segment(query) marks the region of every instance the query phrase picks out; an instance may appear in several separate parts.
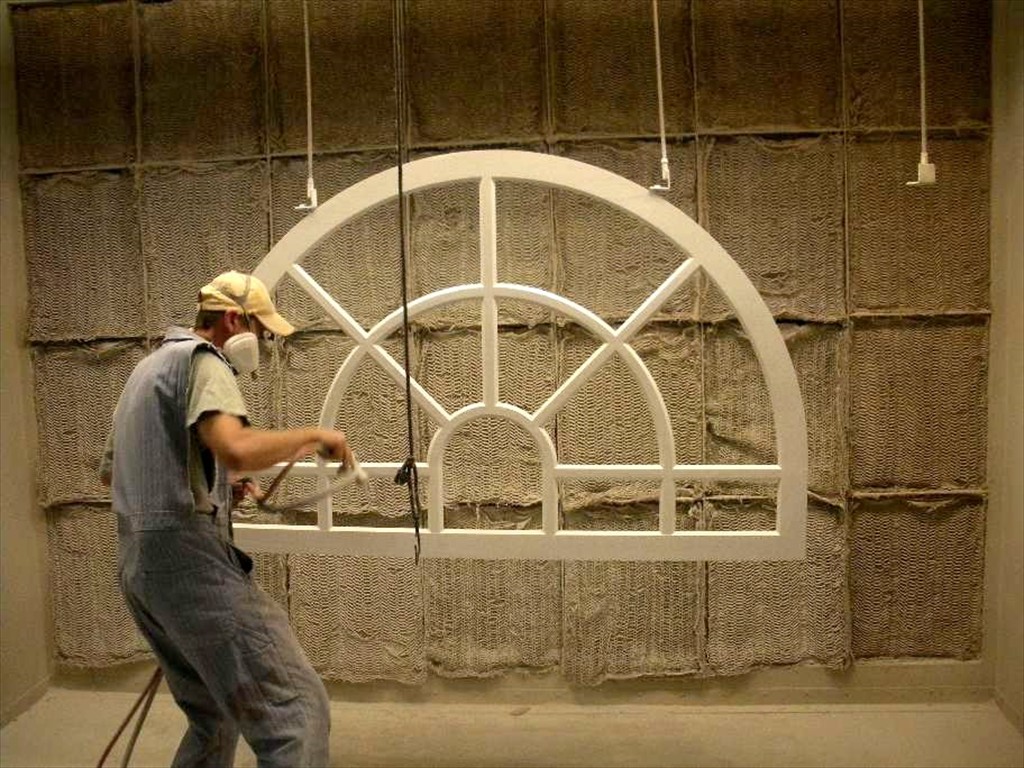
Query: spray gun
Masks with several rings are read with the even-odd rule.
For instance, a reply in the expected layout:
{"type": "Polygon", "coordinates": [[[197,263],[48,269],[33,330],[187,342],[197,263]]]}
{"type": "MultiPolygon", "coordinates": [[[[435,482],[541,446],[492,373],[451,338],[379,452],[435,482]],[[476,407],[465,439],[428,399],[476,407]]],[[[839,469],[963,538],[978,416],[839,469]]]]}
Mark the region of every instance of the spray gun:
{"type": "MultiPolygon", "coordinates": [[[[353,454],[351,463],[340,463],[333,480],[327,487],[315,492],[279,505],[270,504],[269,499],[276,491],[295,463],[295,459],[289,462],[273,480],[270,485],[260,499],[256,500],[257,507],[263,511],[272,512],[282,512],[296,509],[313,504],[332,495],[342,488],[354,484],[366,487],[369,482],[367,474],[353,454]]],[[[326,447],[321,445],[317,450],[317,454],[320,460],[326,460],[331,455],[326,447]]]]}

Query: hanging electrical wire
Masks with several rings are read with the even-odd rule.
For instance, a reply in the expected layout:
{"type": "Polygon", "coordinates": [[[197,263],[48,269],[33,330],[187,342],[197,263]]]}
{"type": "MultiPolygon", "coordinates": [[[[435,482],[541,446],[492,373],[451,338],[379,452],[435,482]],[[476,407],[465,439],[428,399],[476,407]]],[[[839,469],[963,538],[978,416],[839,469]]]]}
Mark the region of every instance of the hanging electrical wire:
{"type": "Polygon", "coordinates": [[[934,164],[930,164],[927,149],[926,106],[926,76],[924,13],[923,0],[918,0],[918,30],[920,85],[920,104],[921,146],[917,180],[905,182],[909,186],[921,186],[932,185],[936,183],[936,173],[934,164]]]}
{"type": "Polygon", "coordinates": [[[418,565],[421,549],[418,473],[415,458],[415,446],[412,403],[410,336],[410,327],[408,309],[408,243],[407,222],[408,208],[404,187],[403,168],[407,158],[405,142],[405,118],[407,106],[405,75],[405,53],[403,36],[404,24],[404,0],[393,0],[393,47],[394,87],[396,106],[395,128],[397,157],[397,187],[399,211],[400,265],[401,293],[403,316],[403,344],[408,455],[395,476],[395,483],[407,486],[411,514],[413,519],[415,535],[414,558],[418,565]]]}
{"type": "Polygon", "coordinates": [[[305,64],[306,121],[307,135],[307,176],[306,201],[295,206],[295,210],[315,210],[318,205],[318,198],[313,176],[313,138],[312,113],[311,62],[308,0],[303,0],[303,13],[305,64]]]}
{"type": "Polygon", "coordinates": [[[652,0],[653,27],[654,37],[657,90],[661,151],[661,183],[649,187],[654,191],[669,191],[671,187],[669,164],[667,155],[662,74],[659,23],[658,0],[652,0]]]}

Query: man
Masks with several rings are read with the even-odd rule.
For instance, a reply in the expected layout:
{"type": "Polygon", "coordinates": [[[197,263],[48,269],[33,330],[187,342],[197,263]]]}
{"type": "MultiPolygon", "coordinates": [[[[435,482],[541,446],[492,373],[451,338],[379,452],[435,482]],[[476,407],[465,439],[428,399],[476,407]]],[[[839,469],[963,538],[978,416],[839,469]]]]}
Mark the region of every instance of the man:
{"type": "Polygon", "coordinates": [[[188,728],[175,756],[173,766],[232,766],[239,731],[253,749],[260,766],[328,766],[329,707],[325,688],[300,648],[284,612],[250,580],[251,558],[231,544],[232,473],[257,470],[318,450],[350,466],[354,460],[343,433],[319,429],[261,430],[248,425],[246,408],[234,376],[255,371],[259,364],[259,334],[290,335],[294,328],[278,314],[264,284],[255,277],[231,271],[201,289],[194,329],[171,328],[160,347],[136,366],[120,396],[101,473],[111,488],[119,529],[119,571],[121,587],[137,625],[153,649],[175,699],[188,718],[188,728]]]}

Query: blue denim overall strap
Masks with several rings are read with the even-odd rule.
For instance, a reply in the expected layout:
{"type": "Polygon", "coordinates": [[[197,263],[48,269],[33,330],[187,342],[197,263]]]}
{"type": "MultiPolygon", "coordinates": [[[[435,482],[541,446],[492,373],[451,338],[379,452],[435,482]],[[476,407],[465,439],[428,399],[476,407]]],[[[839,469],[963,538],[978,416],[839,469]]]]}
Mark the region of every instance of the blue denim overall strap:
{"type": "MultiPolygon", "coordinates": [[[[137,529],[140,525],[151,530],[163,521],[171,528],[182,514],[195,513],[195,505],[189,480],[189,459],[192,443],[187,425],[188,388],[193,357],[201,349],[211,352],[229,365],[213,344],[182,328],[171,328],[159,348],[142,360],[130,376],[115,410],[113,425],[113,474],[112,490],[113,506],[122,522],[122,527],[137,529]]],[[[230,480],[227,469],[211,454],[209,458],[215,467],[211,499],[217,509],[217,525],[222,535],[228,536],[231,501],[230,480]]]]}

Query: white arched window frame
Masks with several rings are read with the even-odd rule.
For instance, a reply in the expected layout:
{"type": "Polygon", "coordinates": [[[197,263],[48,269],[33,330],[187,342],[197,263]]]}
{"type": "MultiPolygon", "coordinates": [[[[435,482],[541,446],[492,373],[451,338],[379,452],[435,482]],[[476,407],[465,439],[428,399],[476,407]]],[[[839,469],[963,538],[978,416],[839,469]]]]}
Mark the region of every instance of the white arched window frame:
{"type": "MultiPolygon", "coordinates": [[[[633,182],[605,170],[570,159],[538,153],[502,150],[461,152],[420,159],[403,166],[404,189],[409,193],[468,180],[479,182],[480,283],[449,287],[409,302],[409,318],[456,301],[481,301],[482,400],[450,413],[413,379],[413,400],[439,427],[418,470],[428,489],[427,519],[423,535],[423,557],[505,559],[652,560],[785,560],[805,557],[807,438],[803,407],[795,372],[780,331],[756,289],[719,243],[678,208],[633,182]],[[774,417],[777,464],[677,465],[670,418],[656,383],[629,341],[700,267],[723,292],[749,338],[763,372],[774,417]],[[622,210],[662,234],[686,255],[684,262],[616,329],[581,305],[540,288],[497,282],[496,180],[532,183],[574,191],[622,210]],[[535,440],[542,466],[542,529],[525,531],[445,529],[443,457],[451,436],[468,421],[480,417],[506,418],[526,430],[535,440]],[[618,354],[639,384],[655,425],[659,463],[646,465],[576,465],[559,463],[551,437],[543,427],[602,365],[618,354]],[[497,299],[523,299],[565,315],[600,339],[601,346],[533,413],[499,400],[497,299]],[[660,480],[659,531],[560,531],[557,481],[569,478],[660,480]],[[676,482],[697,479],[753,481],[777,483],[776,529],[767,531],[675,531],[676,482]]],[[[402,326],[402,307],[397,308],[367,332],[300,266],[301,259],[336,228],[397,196],[397,169],[386,170],[341,192],[302,219],[264,258],[254,273],[272,289],[286,274],[308,293],[357,345],[335,375],[322,407],[320,425],[332,428],[352,375],[367,356],[404,388],[405,370],[380,344],[402,326]]],[[[236,524],[236,537],[242,546],[259,551],[409,557],[413,551],[413,529],[333,526],[330,498],[319,503],[318,525],[236,524]]],[[[297,463],[292,472],[326,481],[336,467],[325,463],[297,463]]],[[[370,476],[393,477],[401,461],[363,464],[370,476]]]]}

